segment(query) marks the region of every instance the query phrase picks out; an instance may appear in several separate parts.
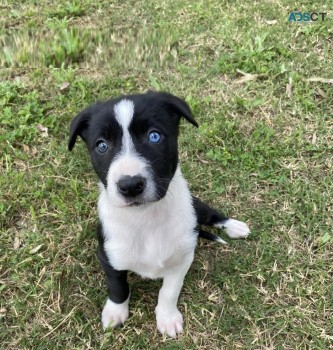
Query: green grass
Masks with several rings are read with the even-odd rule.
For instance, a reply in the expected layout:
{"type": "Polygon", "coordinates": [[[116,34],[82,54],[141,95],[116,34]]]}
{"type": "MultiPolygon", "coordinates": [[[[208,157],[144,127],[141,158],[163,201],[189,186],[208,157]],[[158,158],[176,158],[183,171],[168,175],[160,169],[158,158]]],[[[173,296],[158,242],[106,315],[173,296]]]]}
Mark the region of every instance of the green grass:
{"type": "Polygon", "coordinates": [[[217,1],[97,1],[72,2],[60,1],[53,3],[43,1],[5,2],[2,6],[0,40],[0,186],[1,190],[0,211],[0,349],[11,349],[329,349],[333,348],[332,226],[333,194],[332,168],[333,134],[333,86],[329,83],[308,81],[314,77],[333,79],[330,42],[333,33],[331,4],[327,0],[317,4],[305,1],[302,6],[286,1],[241,2],[217,1]],[[200,125],[199,130],[184,122],[181,126],[180,157],[182,168],[193,192],[204,200],[231,215],[250,224],[253,233],[246,241],[231,241],[227,247],[200,242],[179,301],[185,320],[185,333],[177,340],[165,339],[156,332],[154,313],[160,281],[149,281],[130,274],[132,295],[130,317],[123,328],[103,332],[99,317],[106,298],[104,278],[95,255],[97,181],[81,141],[71,154],[67,151],[68,125],[77,112],[96,100],[149,89],[166,90],[186,99],[200,125]],[[297,9],[304,11],[328,12],[326,21],[307,24],[287,22],[289,13],[297,9]]]}

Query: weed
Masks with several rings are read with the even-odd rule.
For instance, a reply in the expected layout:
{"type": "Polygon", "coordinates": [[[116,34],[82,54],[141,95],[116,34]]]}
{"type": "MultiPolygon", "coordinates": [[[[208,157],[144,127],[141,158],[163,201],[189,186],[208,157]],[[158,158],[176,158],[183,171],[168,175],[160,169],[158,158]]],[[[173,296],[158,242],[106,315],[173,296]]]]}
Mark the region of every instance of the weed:
{"type": "MultiPolygon", "coordinates": [[[[289,12],[295,10],[286,0],[255,3],[236,1],[144,1],[112,2],[102,1],[61,2],[31,1],[5,3],[0,40],[1,57],[0,111],[0,231],[0,344],[5,349],[263,349],[328,349],[332,348],[332,219],[333,202],[332,163],[333,125],[332,121],[331,52],[328,43],[332,33],[332,21],[310,24],[287,23],[289,12]],[[154,310],[161,281],[145,281],[130,273],[131,296],[131,315],[124,327],[103,332],[100,320],[101,309],[106,297],[105,283],[95,255],[96,202],[98,194],[95,177],[83,143],[78,142],[73,154],[67,151],[68,125],[78,111],[97,100],[150,89],[164,89],[186,99],[200,125],[199,130],[184,122],[180,128],[180,163],[193,193],[231,216],[248,222],[253,232],[246,241],[233,241],[222,247],[200,241],[179,302],[185,321],[185,331],[178,341],[165,339],[156,332],[154,310]]],[[[330,2],[324,1],[305,10],[329,12],[330,2]]]]}

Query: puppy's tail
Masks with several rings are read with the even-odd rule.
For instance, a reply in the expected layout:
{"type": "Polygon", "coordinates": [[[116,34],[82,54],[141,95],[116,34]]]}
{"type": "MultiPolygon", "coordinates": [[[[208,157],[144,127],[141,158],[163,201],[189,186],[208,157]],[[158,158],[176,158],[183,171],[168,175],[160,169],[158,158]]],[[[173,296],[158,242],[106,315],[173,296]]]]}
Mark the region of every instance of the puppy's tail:
{"type": "Polygon", "coordinates": [[[206,231],[200,229],[198,230],[199,234],[199,237],[204,239],[213,241],[219,243],[224,244],[228,244],[227,242],[223,240],[219,237],[218,236],[206,231]]]}

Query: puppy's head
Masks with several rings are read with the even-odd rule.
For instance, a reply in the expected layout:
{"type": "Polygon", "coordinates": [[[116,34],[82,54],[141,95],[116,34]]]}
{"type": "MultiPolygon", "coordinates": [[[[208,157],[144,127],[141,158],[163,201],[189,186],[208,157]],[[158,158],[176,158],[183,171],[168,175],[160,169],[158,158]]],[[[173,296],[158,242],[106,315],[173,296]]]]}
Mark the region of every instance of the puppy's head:
{"type": "Polygon", "coordinates": [[[78,135],[85,141],[95,170],[106,190],[113,205],[118,206],[138,205],[159,200],[166,195],[170,181],[173,177],[177,167],[178,160],[177,141],[179,120],[182,116],[195,126],[197,125],[186,102],[179,98],[167,93],[154,92],[143,94],[125,96],[104,102],[99,102],[85,109],[76,116],[71,123],[70,129],[69,150],[73,148],[78,135]]]}

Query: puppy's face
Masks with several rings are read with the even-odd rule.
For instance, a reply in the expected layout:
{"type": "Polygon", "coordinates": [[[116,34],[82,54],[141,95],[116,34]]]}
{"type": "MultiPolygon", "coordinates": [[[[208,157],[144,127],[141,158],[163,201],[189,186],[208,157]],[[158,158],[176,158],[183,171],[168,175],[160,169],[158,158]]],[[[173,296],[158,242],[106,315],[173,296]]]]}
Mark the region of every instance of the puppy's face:
{"type": "Polygon", "coordinates": [[[78,134],[85,141],[95,170],[106,190],[113,205],[120,206],[138,205],[144,203],[157,201],[165,196],[170,182],[176,170],[178,161],[177,140],[179,119],[183,116],[194,125],[198,126],[191,114],[189,107],[184,101],[172,95],[165,93],[149,92],[145,94],[125,96],[109,101],[97,103],[80,112],[71,123],[70,131],[69,150],[73,148],[78,134]]]}

